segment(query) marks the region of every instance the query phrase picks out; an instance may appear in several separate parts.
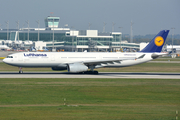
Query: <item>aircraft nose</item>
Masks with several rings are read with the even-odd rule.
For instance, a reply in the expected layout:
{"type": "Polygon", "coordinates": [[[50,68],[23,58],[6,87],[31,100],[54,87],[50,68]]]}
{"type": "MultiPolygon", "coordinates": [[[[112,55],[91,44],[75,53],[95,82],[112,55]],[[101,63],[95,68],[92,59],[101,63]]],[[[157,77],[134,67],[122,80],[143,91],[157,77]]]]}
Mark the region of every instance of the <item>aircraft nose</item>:
{"type": "Polygon", "coordinates": [[[7,58],[3,59],[3,62],[6,63],[7,63],[7,58]]]}

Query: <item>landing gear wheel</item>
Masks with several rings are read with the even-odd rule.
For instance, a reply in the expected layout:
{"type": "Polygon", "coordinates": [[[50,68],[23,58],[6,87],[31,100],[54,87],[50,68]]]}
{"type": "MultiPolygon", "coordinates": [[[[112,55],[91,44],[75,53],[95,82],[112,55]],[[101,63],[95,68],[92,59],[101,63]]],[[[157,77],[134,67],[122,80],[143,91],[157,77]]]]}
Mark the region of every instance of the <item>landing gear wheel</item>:
{"type": "Polygon", "coordinates": [[[98,74],[98,71],[87,71],[85,72],[83,73],[85,74],[98,74]]]}
{"type": "Polygon", "coordinates": [[[24,71],[19,71],[20,74],[24,73],[22,72],[24,71]]]}
{"type": "Polygon", "coordinates": [[[93,74],[98,74],[98,71],[93,71],[93,74]]]}

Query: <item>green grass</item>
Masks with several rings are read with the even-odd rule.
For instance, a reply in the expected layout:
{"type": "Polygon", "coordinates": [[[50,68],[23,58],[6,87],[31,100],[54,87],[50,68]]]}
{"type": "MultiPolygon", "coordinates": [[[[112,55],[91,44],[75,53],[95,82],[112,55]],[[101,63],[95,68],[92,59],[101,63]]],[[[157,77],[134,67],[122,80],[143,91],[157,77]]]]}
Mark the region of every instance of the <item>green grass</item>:
{"type": "Polygon", "coordinates": [[[173,58],[169,57],[162,57],[160,58],[152,60],[155,61],[180,61],[180,57],[173,58]]]}
{"type": "Polygon", "coordinates": [[[90,120],[94,119],[101,120],[99,119],[108,120],[117,120],[115,119],[125,120],[175,120],[175,112],[176,110],[180,111],[180,80],[162,79],[94,79],[41,79],[21,78],[15,79],[2,78],[0,81],[0,120],[17,120],[21,119],[30,120],[54,120],[65,119],[69,120],[76,119],[85,119],[90,120]],[[64,105],[64,98],[66,98],[66,105],[64,105]]]}
{"type": "Polygon", "coordinates": [[[128,67],[116,68],[106,68],[96,69],[100,72],[180,72],[180,63],[145,63],[141,64],[133,66],[128,67]]]}

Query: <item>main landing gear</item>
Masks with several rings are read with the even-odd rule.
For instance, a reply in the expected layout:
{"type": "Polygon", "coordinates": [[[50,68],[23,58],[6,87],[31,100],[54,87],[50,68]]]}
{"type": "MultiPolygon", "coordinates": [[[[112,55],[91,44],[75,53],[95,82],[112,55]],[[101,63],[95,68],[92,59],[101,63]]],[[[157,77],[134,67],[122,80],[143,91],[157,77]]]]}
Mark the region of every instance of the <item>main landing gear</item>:
{"type": "Polygon", "coordinates": [[[93,66],[89,66],[90,71],[85,71],[84,74],[98,74],[98,71],[94,71],[95,66],[91,65],[93,66]]]}
{"type": "Polygon", "coordinates": [[[85,71],[84,74],[98,74],[98,71],[85,71]]]}
{"type": "Polygon", "coordinates": [[[19,67],[19,73],[22,74],[23,73],[22,68],[23,67],[19,67]]]}

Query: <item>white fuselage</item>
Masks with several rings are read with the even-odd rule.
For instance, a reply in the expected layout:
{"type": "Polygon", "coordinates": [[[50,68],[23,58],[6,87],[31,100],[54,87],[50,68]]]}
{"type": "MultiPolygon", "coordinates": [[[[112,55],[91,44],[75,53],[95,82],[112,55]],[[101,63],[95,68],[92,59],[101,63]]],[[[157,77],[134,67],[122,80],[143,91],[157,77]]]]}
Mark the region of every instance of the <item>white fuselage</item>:
{"type": "Polygon", "coordinates": [[[91,62],[94,61],[103,61],[93,67],[96,67],[94,68],[107,67],[124,67],[138,64],[146,62],[152,60],[152,56],[151,58],[152,53],[143,53],[139,52],[135,53],[135,52],[130,53],[114,52],[115,53],[109,52],[105,52],[107,53],[101,52],[19,52],[21,53],[16,53],[11,55],[9,55],[13,57],[5,58],[3,61],[8,64],[15,66],[22,67],[57,67],[62,66],[68,64],[74,63],[78,63],[80,62],[85,63],[89,61],[91,62]],[[112,61],[116,60],[120,60],[120,62],[108,62],[104,63],[102,62],[106,60],[112,60],[112,61]],[[146,55],[141,58],[138,58],[143,55],[146,55]]]}

